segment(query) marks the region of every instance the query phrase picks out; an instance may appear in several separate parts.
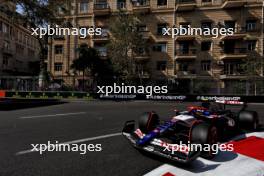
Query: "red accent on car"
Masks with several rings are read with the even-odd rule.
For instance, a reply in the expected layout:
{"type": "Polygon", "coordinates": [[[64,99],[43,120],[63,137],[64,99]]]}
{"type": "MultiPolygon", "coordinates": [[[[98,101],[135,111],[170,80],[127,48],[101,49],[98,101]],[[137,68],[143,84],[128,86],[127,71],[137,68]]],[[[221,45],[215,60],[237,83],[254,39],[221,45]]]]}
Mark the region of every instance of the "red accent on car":
{"type": "Polygon", "coordinates": [[[204,111],[209,110],[207,108],[199,106],[189,106],[188,109],[189,112],[195,110],[200,110],[204,111]]]}

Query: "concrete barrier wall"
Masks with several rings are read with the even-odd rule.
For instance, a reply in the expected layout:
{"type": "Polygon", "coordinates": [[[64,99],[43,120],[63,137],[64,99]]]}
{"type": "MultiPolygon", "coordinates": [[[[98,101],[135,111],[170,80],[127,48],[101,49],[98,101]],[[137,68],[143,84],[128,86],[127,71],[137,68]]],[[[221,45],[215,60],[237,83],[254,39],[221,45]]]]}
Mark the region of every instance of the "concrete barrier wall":
{"type": "Polygon", "coordinates": [[[199,101],[211,101],[220,100],[237,101],[241,101],[251,103],[264,103],[264,96],[243,96],[221,95],[179,95],[175,94],[157,95],[149,96],[142,94],[112,94],[108,96],[102,95],[104,94],[99,94],[84,92],[54,92],[32,91],[26,92],[6,91],[0,91],[0,98],[4,98],[27,99],[84,99],[89,100],[93,99],[110,100],[146,100],[169,101],[188,101],[192,102],[199,101]]]}

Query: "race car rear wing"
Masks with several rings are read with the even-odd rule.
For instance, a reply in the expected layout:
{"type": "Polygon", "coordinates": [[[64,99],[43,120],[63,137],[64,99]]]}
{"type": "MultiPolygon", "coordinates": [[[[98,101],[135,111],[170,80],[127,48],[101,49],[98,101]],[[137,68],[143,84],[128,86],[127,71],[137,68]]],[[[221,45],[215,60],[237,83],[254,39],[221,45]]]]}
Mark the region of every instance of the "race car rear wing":
{"type": "Polygon", "coordinates": [[[228,105],[242,105],[242,107],[240,111],[242,111],[246,109],[248,107],[246,102],[239,101],[229,100],[217,100],[214,102],[221,104],[225,105],[224,106],[224,109],[227,108],[225,106],[228,105]]]}
{"type": "Polygon", "coordinates": [[[231,101],[227,100],[229,101],[225,100],[217,100],[214,102],[227,105],[244,105],[245,103],[246,102],[238,101],[231,101]]]}

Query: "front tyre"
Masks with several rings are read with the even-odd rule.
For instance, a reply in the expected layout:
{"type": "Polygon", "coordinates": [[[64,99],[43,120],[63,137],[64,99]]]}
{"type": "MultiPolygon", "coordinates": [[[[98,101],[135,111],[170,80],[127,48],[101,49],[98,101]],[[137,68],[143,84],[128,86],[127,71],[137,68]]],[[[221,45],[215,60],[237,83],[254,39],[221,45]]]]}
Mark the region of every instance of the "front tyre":
{"type": "Polygon", "coordinates": [[[212,158],[216,155],[215,151],[212,150],[212,145],[217,144],[218,140],[218,131],[216,127],[204,122],[196,125],[192,128],[191,135],[191,143],[196,144],[201,144],[202,146],[201,156],[205,158],[211,159],[212,158]],[[209,151],[204,151],[205,149],[209,151]]]}
{"type": "Polygon", "coordinates": [[[158,117],[157,113],[153,112],[146,112],[144,113],[140,116],[138,121],[139,129],[144,133],[148,133],[153,130],[158,126],[159,122],[159,115],[158,117]]]}

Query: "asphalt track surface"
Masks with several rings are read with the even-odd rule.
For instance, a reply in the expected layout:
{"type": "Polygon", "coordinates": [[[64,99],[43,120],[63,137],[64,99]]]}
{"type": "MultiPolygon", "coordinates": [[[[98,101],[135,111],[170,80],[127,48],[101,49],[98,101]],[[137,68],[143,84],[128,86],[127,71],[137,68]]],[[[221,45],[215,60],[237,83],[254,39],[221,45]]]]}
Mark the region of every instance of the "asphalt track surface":
{"type": "MultiPolygon", "coordinates": [[[[154,110],[164,119],[172,116],[175,108],[182,110],[188,105],[194,103],[157,102],[137,101],[125,102],[103,101],[92,101],[88,102],[73,102],[62,104],[22,109],[15,109],[7,111],[0,111],[0,176],[98,176],[119,176],[117,175],[136,176],[143,175],[149,172],[167,162],[162,160],[144,155],[130,146],[128,142],[123,136],[119,135],[125,121],[130,120],[137,119],[142,112],[154,110]],[[102,152],[89,152],[84,155],[80,155],[79,152],[46,152],[41,155],[37,152],[28,152],[32,148],[31,144],[47,144],[48,141],[71,142],[76,142],[88,144],[102,144],[102,152]]],[[[248,108],[258,111],[262,125],[264,122],[264,105],[258,104],[251,104],[248,108]]],[[[178,163],[173,163],[176,167],[178,163]]]]}

